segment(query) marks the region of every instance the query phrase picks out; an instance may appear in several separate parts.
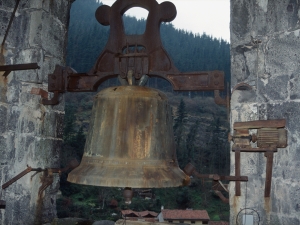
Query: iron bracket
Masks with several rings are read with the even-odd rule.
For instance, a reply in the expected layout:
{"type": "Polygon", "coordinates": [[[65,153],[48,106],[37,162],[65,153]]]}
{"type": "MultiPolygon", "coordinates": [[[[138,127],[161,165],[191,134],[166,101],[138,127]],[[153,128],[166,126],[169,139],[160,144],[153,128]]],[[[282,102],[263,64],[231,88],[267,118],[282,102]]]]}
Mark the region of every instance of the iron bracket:
{"type": "MultiPolygon", "coordinates": [[[[240,176],[240,156],[241,152],[251,152],[255,153],[259,152],[263,152],[267,159],[265,188],[264,197],[270,197],[271,189],[272,172],[273,162],[274,153],[277,152],[277,148],[283,148],[287,147],[287,132],[284,128],[286,124],[286,119],[281,119],[279,120],[262,120],[246,122],[235,122],[233,126],[234,130],[234,136],[229,135],[229,141],[233,141],[232,151],[235,152],[235,172],[236,176],[240,176]],[[257,133],[249,135],[249,129],[257,129],[257,133]],[[256,143],[257,147],[252,147],[251,143],[256,143]]],[[[240,182],[238,180],[236,183],[236,196],[241,196],[240,182]]]]}

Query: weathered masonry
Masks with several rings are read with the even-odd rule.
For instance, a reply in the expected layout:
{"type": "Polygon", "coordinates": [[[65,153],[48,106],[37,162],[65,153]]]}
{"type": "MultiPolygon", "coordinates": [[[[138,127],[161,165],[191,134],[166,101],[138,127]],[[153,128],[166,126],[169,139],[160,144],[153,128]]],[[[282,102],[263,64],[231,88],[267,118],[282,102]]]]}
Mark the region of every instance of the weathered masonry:
{"type": "MultiPolygon", "coordinates": [[[[288,146],[277,151],[274,155],[272,179],[270,197],[265,197],[266,159],[264,153],[249,153],[241,152],[241,175],[248,176],[249,181],[241,183],[241,196],[235,196],[235,183],[230,184],[230,224],[235,225],[238,214],[245,208],[250,208],[255,218],[260,218],[260,225],[300,225],[300,90],[299,78],[300,74],[300,4],[299,0],[231,0],[231,40],[232,80],[231,119],[232,129],[235,122],[243,122],[257,120],[286,119],[286,128],[288,132],[288,146]]],[[[47,90],[47,75],[53,72],[56,64],[64,65],[64,60],[68,19],[71,0],[33,0],[22,1],[1,0],[0,5],[0,42],[7,38],[1,47],[0,58],[0,66],[31,63],[37,63],[40,69],[13,71],[5,77],[0,74],[0,184],[4,183],[29,166],[36,168],[59,168],[59,153],[62,140],[62,129],[64,109],[62,96],[58,105],[52,106],[40,104],[41,96],[31,94],[32,88],[47,90]],[[19,3],[9,30],[8,28],[16,3],[19,3]]],[[[14,183],[2,192],[1,198],[6,200],[6,209],[0,211],[0,224],[41,224],[52,220],[56,215],[55,208],[56,192],[58,188],[58,177],[54,174],[54,181],[39,198],[38,194],[41,184],[39,174],[30,178],[30,174],[14,183]]],[[[235,175],[235,154],[232,152],[231,165],[231,174],[235,175]]]]}
{"type": "MultiPolygon", "coordinates": [[[[274,155],[270,197],[265,197],[264,192],[266,176],[266,158],[264,153],[249,153],[241,152],[241,174],[249,177],[249,182],[241,183],[241,196],[235,196],[235,183],[230,184],[230,224],[235,225],[239,212],[253,214],[253,218],[247,217],[256,221],[259,216],[261,225],[300,225],[300,89],[300,50],[300,2],[296,0],[258,0],[254,1],[240,0],[231,0],[231,70],[232,74],[231,118],[232,130],[235,122],[241,122],[257,120],[264,120],[285,119],[288,136],[288,147],[279,149],[274,155]],[[242,210],[249,207],[249,210],[242,210]]],[[[235,153],[232,152],[231,163],[231,173],[235,174],[235,153]]]]}
{"type": "MultiPolygon", "coordinates": [[[[30,0],[24,1],[0,0],[0,40],[1,44],[0,66],[33,63],[37,63],[40,68],[35,69],[10,72],[6,77],[0,71],[0,181],[1,185],[28,167],[55,168],[59,167],[59,156],[62,140],[62,129],[64,113],[64,103],[63,98],[57,106],[46,106],[40,103],[41,96],[31,94],[32,88],[40,88],[45,90],[47,85],[47,75],[53,71],[56,64],[64,65],[64,60],[69,12],[71,2],[67,0],[30,0]],[[10,19],[16,7],[16,11],[9,30],[10,19]]],[[[44,173],[40,173],[31,178],[32,172],[11,185],[2,192],[1,199],[6,200],[6,208],[0,210],[0,224],[41,224],[52,220],[56,215],[56,193],[59,187],[57,175],[54,175],[54,181],[39,198],[37,195],[42,184],[40,177],[44,173]]]]}

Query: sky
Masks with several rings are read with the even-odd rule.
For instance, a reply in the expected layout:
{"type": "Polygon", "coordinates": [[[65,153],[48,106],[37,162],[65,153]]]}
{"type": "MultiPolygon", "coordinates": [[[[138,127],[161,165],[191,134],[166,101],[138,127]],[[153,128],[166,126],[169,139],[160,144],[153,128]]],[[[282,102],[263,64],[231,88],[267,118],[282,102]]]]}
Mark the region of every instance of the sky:
{"type": "MultiPolygon", "coordinates": [[[[229,42],[230,40],[230,33],[229,29],[230,19],[230,0],[167,0],[173,3],[176,7],[177,11],[177,15],[175,19],[171,22],[175,28],[181,29],[192,32],[198,34],[206,33],[207,34],[217,38],[221,38],[229,42]]],[[[127,15],[134,16],[139,19],[144,18],[148,11],[140,8],[133,8],[124,13],[127,15]]],[[[111,6],[116,0],[101,0],[103,4],[111,6]]],[[[158,4],[165,0],[157,0],[158,4]]]]}

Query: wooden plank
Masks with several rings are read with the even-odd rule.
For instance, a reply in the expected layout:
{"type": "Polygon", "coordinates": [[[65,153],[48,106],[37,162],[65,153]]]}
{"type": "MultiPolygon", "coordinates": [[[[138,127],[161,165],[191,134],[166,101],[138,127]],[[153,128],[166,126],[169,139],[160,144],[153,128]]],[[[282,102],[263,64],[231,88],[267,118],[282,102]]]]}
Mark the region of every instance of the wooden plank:
{"type": "Polygon", "coordinates": [[[254,152],[252,153],[259,152],[277,152],[277,147],[275,146],[261,147],[257,148],[253,148],[250,146],[241,146],[233,145],[232,150],[234,152],[238,151],[241,152],[254,152]]]}
{"type": "Polygon", "coordinates": [[[243,122],[235,122],[234,125],[234,129],[250,129],[267,128],[281,128],[285,127],[286,123],[286,120],[284,119],[279,119],[277,120],[262,120],[243,122]]]}

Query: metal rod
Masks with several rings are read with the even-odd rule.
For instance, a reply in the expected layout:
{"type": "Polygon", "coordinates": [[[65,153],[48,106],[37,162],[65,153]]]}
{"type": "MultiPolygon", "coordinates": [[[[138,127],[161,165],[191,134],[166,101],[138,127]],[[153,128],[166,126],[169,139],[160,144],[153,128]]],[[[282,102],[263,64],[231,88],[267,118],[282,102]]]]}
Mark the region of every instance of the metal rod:
{"type": "Polygon", "coordinates": [[[272,173],[273,159],[274,153],[272,152],[266,152],[265,155],[267,158],[266,173],[265,190],[265,197],[270,197],[271,187],[272,173]]]}
{"type": "MultiPolygon", "coordinates": [[[[240,151],[235,151],[235,176],[240,177],[240,151]]],[[[235,187],[236,191],[236,196],[241,196],[240,181],[236,181],[235,187]]]]}
{"type": "Polygon", "coordinates": [[[33,169],[30,167],[29,167],[17,175],[7,182],[2,185],[2,189],[5,189],[13,183],[28,173],[33,169]]]}
{"type": "Polygon", "coordinates": [[[6,72],[2,75],[4,76],[8,76],[11,71],[22,70],[38,69],[40,68],[37,63],[29,63],[25,64],[21,64],[7,65],[1,65],[0,67],[0,71],[4,71],[6,72]]]}

